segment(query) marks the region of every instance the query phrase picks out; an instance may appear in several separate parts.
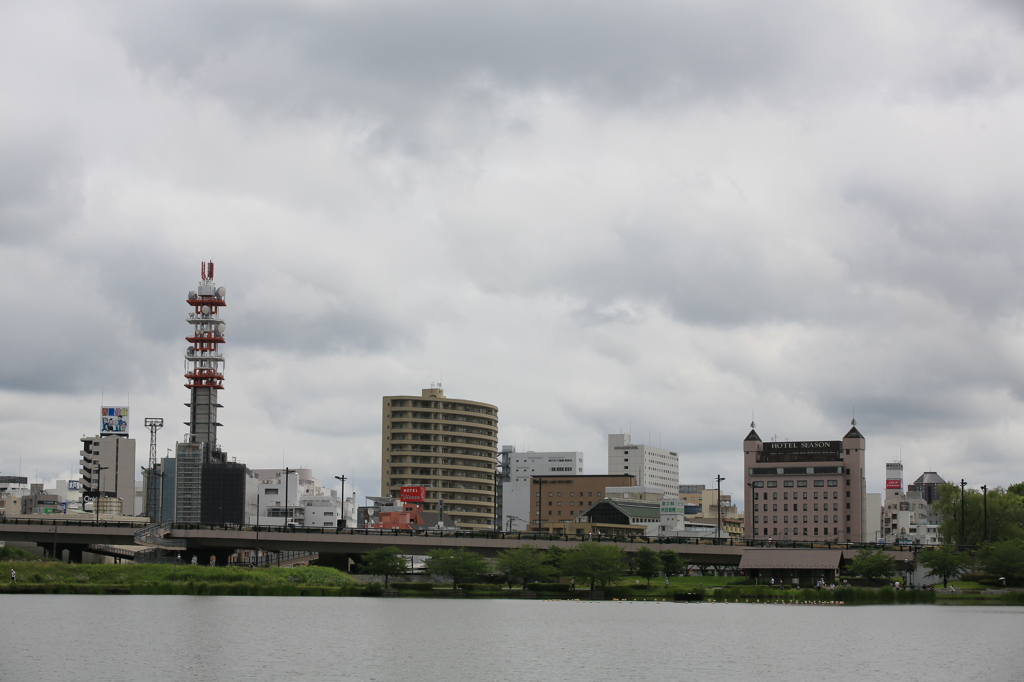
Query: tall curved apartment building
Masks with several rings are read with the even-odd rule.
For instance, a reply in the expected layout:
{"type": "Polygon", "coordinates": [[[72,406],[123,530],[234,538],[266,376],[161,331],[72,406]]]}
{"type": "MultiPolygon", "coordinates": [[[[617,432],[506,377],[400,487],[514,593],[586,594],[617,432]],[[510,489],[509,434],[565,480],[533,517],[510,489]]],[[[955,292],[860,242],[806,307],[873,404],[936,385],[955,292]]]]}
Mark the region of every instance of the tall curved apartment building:
{"type": "Polygon", "coordinates": [[[445,397],[441,386],[421,390],[421,396],[385,396],[383,400],[381,496],[399,498],[401,486],[425,486],[427,491],[426,511],[436,511],[443,500],[443,509],[460,527],[474,529],[493,528],[495,513],[495,486],[498,458],[498,408],[487,403],[445,397]]]}

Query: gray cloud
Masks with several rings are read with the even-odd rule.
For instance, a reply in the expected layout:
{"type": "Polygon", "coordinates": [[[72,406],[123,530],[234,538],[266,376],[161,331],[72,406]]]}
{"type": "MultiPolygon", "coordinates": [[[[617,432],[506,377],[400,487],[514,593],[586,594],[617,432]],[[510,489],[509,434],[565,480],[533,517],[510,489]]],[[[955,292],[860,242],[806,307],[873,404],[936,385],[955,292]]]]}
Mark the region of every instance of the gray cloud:
{"type": "Polygon", "coordinates": [[[15,104],[0,141],[0,302],[15,333],[4,335],[0,376],[0,470],[30,452],[42,471],[73,470],[78,435],[93,427],[92,395],[130,392],[133,409],[170,420],[160,443],[173,442],[184,416],[185,294],[196,285],[199,261],[213,259],[228,290],[224,443],[231,453],[257,467],[298,458],[325,477],[350,470],[373,493],[378,461],[380,395],[415,392],[443,376],[450,395],[498,403],[504,439],[538,449],[583,449],[592,474],[604,469],[604,436],[625,427],[682,453],[687,481],[707,482],[718,472],[738,487],[741,444],[753,409],[764,436],[841,438],[854,406],[870,447],[869,487],[878,487],[884,460],[902,453],[909,467],[954,472],[969,466],[995,486],[1024,478],[1017,452],[1024,373],[1019,178],[1022,44],[1011,6],[950,1],[899,5],[792,3],[479,4],[109,3],[106,13],[87,13],[71,2],[49,13],[24,3],[0,8],[0,56],[23,71],[0,70],[0,84],[15,104]]]}

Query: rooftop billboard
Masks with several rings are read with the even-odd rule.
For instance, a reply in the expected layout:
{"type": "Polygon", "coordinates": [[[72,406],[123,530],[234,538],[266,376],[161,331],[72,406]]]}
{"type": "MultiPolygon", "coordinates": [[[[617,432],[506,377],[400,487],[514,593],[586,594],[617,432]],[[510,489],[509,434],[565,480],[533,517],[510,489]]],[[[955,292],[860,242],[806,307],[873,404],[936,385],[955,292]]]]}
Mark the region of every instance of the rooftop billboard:
{"type": "Polygon", "coordinates": [[[128,435],[129,423],[128,419],[129,409],[127,406],[103,406],[101,409],[101,417],[100,436],[113,434],[120,435],[128,435]]]}

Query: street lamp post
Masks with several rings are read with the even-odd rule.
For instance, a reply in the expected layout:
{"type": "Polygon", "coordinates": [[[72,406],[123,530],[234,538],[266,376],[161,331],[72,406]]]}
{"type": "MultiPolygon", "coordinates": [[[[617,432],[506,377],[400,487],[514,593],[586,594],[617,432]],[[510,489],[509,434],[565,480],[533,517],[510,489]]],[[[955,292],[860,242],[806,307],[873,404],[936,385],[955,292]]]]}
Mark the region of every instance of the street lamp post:
{"type": "Polygon", "coordinates": [[[346,527],[345,508],[345,498],[344,493],[346,477],[343,475],[334,477],[341,482],[341,488],[342,508],[341,521],[339,527],[343,529],[346,527]]]}
{"type": "Polygon", "coordinates": [[[717,491],[717,498],[716,502],[717,510],[717,526],[716,541],[720,543],[721,539],[721,481],[726,480],[719,475],[716,475],[717,491]]]}

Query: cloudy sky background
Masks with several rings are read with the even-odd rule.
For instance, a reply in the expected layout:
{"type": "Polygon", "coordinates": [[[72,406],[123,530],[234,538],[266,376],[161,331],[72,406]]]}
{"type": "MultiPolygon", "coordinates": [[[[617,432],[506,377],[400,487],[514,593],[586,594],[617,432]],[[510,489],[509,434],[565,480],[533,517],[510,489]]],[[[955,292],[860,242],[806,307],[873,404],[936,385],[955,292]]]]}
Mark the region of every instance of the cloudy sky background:
{"type": "Polygon", "coordinates": [[[18,2],[0,4],[0,297],[6,325],[0,343],[0,472],[44,481],[77,476],[79,437],[96,432],[98,406],[131,402],[140,465],[148,452],[142,416],[164,416],[160,454],[185,432],[183,360],[187,292],[197,285],[200,261],[213,260],[228,297],[221,444],[250,467],[308,466],[323,480],[345,473],[364,495],[379,491],[381,396],[416,393],[440,380],[449,396],[495,403],[500,408],[500,441],[523,450],[582,450],[587,473],[606,472],[606,434],[621,431],[681,453],[681,480],[742,491],[742,442],[753,416],[764,439],[841,439],[854,411],[868,444],[868,490],[884,489],[884,462],[902,457],[910,481],[925,470],[991,487],[1024,481],[1024,191],[1024,14],[1017,3],[944,0],[909,2],[453,2],[18,2]]]}

